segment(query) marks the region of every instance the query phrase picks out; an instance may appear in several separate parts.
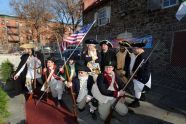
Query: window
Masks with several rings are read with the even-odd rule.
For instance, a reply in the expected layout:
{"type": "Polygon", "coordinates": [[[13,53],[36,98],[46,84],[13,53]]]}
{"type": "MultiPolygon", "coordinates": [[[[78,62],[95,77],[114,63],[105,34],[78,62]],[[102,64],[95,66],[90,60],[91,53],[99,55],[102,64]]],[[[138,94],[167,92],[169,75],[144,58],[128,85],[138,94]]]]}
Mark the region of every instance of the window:
{"type": "Polygon", "coordinates": [[[5,24],[5,20],[2,20],[1,24],[4,25],[5,24]]]}
{"type": "Polygon", "coordinates": [[[111,8],[112,7],[104,7],[100,9],[95,13],[95,18],[97,21],[98,26],[107,25],[105,24],[110,23],[111,8]]]}
{"type": "Polygon", "coordinates": [[[19,26],[19,22],[17,20],[16,22],[16,26],[19,26]]]}
{"type": "Polygon", "coordinates": [[[178,4],[178,0],[162,0],[162,8],[168,8],[174,6],[178,4]]]}

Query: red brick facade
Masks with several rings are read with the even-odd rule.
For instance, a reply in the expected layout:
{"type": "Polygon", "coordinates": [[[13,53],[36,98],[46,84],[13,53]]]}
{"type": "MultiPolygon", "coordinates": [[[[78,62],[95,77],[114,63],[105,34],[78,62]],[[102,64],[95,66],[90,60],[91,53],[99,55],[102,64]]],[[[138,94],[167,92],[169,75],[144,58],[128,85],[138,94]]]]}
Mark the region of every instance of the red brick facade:
{"type": "MultiPolygon", "coordinates": [[[[13,16],[1,15],[0,16],[0,51],[9,52],[13,52],[17,50],[21,44],[30,42],[31,41],[37,41],[37,35],[34,33],[33,35],[31,30],[26,26],[26,22],[18,18],[13,16]]],[[[57,40],[56,39],[56,38],[53,31],[52,32],[52,28],[57,27],[58,27],[59,24],[54,22],[49,22],[46,26],[42,26],[40,30],[40,40],[43,46],[44,45],[48,45],[57,40]]],[[[69,35],[71,31],[68,28],[68,26],[66,26],[67,28],[65,31],[64,37],[68,36],[69,35]]],[[[59,41],[62,41],[62,39],[59,39],[59,41]]]]}

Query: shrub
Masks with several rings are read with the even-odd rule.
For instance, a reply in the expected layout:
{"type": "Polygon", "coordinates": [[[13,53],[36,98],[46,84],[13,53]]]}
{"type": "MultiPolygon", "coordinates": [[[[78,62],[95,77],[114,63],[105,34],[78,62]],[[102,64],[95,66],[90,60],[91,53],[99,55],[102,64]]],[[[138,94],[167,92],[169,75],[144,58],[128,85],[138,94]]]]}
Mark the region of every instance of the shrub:
{"type": "Polygon", "coordinates": [[[4,119],[0,117],[0,124],[6,124],[4,119]]]}
{"type": "Polygon", "coordinates": [[[3,118],[8,117],[9,113],[7,109],[8,109],[8,95],[3,91],[1,87],[0,88],[0,120],[3,118]]]}
{"type": "Polygon", "coordinates": [[[8,78],[9,80],[10,76],[14,70],[14,65],[8,60],[6,60],[6,61],[2,63],[0,67],[1,73],[1,77],[4,82],[6,82],[8,78]]]}

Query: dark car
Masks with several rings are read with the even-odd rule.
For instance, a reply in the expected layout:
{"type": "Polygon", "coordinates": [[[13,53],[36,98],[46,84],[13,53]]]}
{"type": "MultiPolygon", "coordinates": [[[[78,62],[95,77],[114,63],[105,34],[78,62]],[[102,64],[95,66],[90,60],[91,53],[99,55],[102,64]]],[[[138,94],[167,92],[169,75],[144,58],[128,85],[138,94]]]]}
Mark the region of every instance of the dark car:
{"type": "Polygon", "coordinates": [[[80,59],[81,53],[81,49],[75,49],[77,50],[71,49],[65,49],[67,50],[63,51],[62,55],[66,60],[69,59],[70,55],[71,57],[72,55],[78,57],[75,59],[80,59]]]}

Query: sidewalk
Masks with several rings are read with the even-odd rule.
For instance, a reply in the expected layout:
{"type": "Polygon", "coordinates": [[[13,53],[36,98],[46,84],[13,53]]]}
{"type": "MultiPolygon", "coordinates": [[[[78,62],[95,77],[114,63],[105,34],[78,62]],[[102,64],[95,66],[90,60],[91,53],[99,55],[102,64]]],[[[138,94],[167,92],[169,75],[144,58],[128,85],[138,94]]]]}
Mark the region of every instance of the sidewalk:
{"type": "MultiPolygon", "coordinates": [[[[152,88],[151,90],[147,95],[147,100],[144,102],[140,102],[141,104],[142,105],[138,108],[128,108],[132,110],[133,110],[134,113],[128,113],[126,116],[122,117],[120,116],[116,113],[114,113],[111,122],[111,124],[124,124],[122,123],[129,124],[186,124],[186,91],[182,90],[181,91],[181,86],[180,84],[180,89],[178,88],[174,89],[170,85],[174,83],[181,83],[179,82],[175,82],[174,80],[168,81],[165,79],[160,79],[162,80],[157,79],[157,80],[153,82],[152,88]]],[[[24,124],[25,116],[25,100],[23,95],[21,94],[16,96],[13,92],[10,94],[9,109],[11,116],[6,120],[12,124],[24,124]],[[11,95],[11,94],[15,96],[11,96],[11,95]]],[[[96,123],[99,124],[103,124],[104,122],[99,118],[99,114],[97,112],[98,119],[96,120],[92,120],[88,107],[86,107],[85,111],[81,112],[78,112],[78,115],[80,124],[92,124],[96,123]]],[[[63,100],[67,107],[71,110],[72,110],[72,101],[70,96],[67,92],[63,96],[63,100]]],[[[132,102],[132,98],[126,98],[126,103],[132,102]]]]}
{"type": "Polygon", "coordinates": [[[148,101],[159,106],[162,106],[168,109],[173,110],[179,113],[186,115],[186,85],[183,81],[174,79],[170,79],[161,77],[161,79],[158,79],[158,78],[152,82],[152,88],[148,95],[148,101]]]}
{"type": "Polygon", "coordinates": [[[10,112],[10,116],[5,120],[11,124],[25,124],[25,99],[23,94],[15,95],[15,92],[11,92],[10,94],[9,92],[9,96],[8,111],[10,112]]]}

